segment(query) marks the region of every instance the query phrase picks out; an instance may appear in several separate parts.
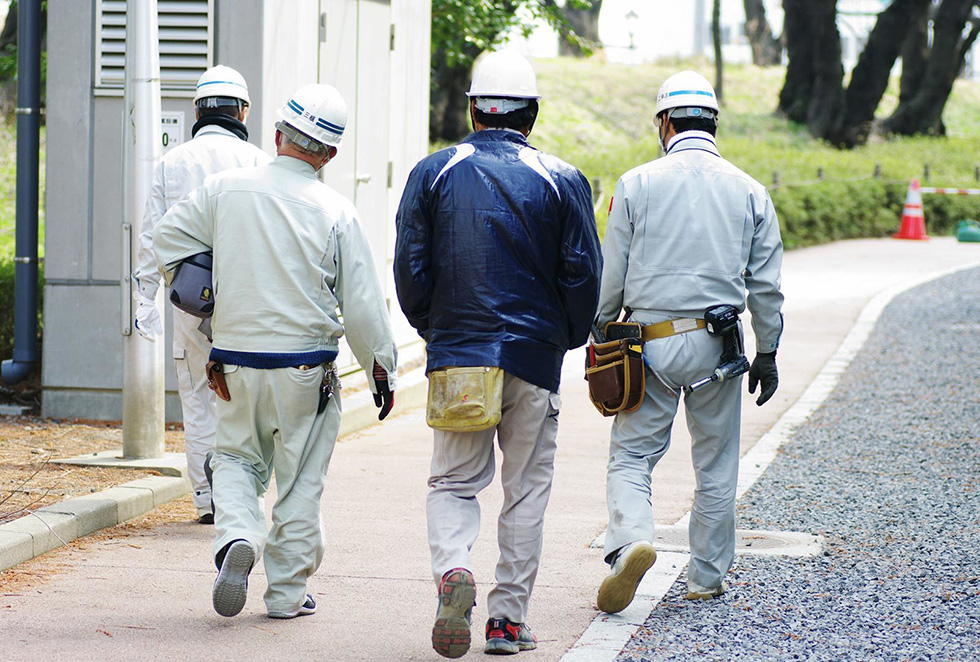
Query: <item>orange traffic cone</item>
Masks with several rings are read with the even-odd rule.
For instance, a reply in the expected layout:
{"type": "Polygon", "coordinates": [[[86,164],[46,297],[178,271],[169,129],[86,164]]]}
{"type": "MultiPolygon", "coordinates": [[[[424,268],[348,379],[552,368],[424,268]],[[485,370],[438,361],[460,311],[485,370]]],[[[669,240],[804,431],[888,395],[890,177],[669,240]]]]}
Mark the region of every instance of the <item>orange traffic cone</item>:
{"type": "Polygon", "coordinates": [[[918,179],[912,179],[909,186],[905,203],[899,232],[891,236],[897,239],[920,240],[929,240],[925,228],[922,198],[918,179]]]}

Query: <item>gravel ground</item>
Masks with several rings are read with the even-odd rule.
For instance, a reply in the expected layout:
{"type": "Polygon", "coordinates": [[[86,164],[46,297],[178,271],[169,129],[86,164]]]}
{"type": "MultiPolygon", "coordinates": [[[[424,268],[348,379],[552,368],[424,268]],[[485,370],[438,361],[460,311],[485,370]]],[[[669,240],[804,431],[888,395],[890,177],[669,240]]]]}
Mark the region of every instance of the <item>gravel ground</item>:
{"type": "Polygon", "coordinates": [[[827,538],[824,555],[807,559],[738,556],[729,577],[730,592],[706,604],[683,601],[686,576],[681,577],[620,656],[619,661],[674,660],[980,660],[980,374],[980,271],[968,271],[927,284],[897,297],[885,311],[867,344],[846,372],[834,393],[785,446],[774,463],[738,504],[738,528],[818,532],[827,538]]]}

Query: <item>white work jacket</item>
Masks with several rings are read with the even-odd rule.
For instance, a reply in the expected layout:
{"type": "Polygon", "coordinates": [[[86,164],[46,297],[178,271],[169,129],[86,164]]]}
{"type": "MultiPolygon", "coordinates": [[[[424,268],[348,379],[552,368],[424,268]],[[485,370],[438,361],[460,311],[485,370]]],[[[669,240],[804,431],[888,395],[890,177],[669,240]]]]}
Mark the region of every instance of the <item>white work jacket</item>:
{"type": "MultiPolygon", "coordinates": [[[[314,168],[304,161],[280,155],[266,166],[222,172],[206,179],[204,185],[169,210],[154,231],[154,247],[159,268],[170,282],[172,271],[181,261],[200,252],[213,251],[213,281],[215,305],[212,321],[213,345],[216,350],[262,354],[289,354],[338,350],[338,339],[345,334],[356,359],[370,376],[375,359],[387,371],[390,388],[394,389],[396,351],[387,308],[368,243],[362,231],[353,204],[317,179],[314,168]]],[[[377,392],[373,379],[368,379],[372,392],[377,392]]]]}
{"type": "MultiPolygon", "coordinates": [[[[233,168],[250,167],[267,164],[272,159],[269,155],[220,126],[210,125],[200,129],[192,140],[175,147],[163,157],[155,168],[152,185],[143,213],[137,260],[138,264],[134,277],[141,293],[149,299],[154,298],[160,286],[161,280],[153,250],[152,239],[154,228],[169,208],[186,197],[203,183],[207,176],[233,168]]],[[[183,358],[188,342],[194,342],[207,346],[207,338],[196,329],[202,320],[174,308],[173,354],[175,358],[183,358]]]]}
{"type": "Polygon", "coordinates": [[[680,317],[702,318],[707,307],[727,303],[742,311],[748,303],[759,353],[775,352],[782,330],[782,295],[780,291],[782,250],[779,226],[767,189],[720,156],[714,138],[706,132],[688,131],[673,137],[664,157],[637,167],[621,177],[616,186],[603,247],[604,261],[598,319],[600,326],[616,318],[623,306],[666,319],[680,317]]]}

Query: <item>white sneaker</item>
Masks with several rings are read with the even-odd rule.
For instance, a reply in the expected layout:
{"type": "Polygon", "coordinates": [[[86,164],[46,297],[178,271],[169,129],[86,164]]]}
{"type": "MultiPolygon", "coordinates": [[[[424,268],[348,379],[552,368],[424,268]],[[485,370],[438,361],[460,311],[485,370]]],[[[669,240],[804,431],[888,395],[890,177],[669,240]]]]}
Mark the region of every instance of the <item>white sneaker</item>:
{"type": "Polygon", "coordinates": [[[275,611],[277,610],[268,611],[268,617],[275,619],[290,619],[302,616],[312,615],[316,613],[316,604],[312,594],[307,594],[304,603],[298,609],[290,611],[275,611]]]}
{"type": "Polygon", "coordinates": [[[621,549],[612,566],[611,572],[603,581],[600,587],[597,600],[597,605],[600,610],[607,613],[617,613],[623,610],[632,602],[637,588],[644,575],[654,563],[656,559],[656,553],[651,543],[646,541],[640,541],[627,544],[621,549]]]}
{"type": "Polygon", "coordinates": [[[706,588],[689,581],[688,584],[688,592],[684,599],[689,600],[709,600],[725,593],[728,587],[726,582],[723,580],[720,586],[712,588],[706,588]]]}

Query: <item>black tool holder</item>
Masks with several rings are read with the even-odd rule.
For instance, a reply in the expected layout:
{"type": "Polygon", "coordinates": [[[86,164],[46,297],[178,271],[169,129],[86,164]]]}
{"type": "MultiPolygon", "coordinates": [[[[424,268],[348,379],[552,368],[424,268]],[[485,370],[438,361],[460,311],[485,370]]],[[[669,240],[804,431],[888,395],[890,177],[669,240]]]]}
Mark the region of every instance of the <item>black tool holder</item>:
{"type": "Polygon", "coordinates": [[[749,370],[749,363],[744,354],[744,348],[738,320],[738,312],[732,305],[718,305],[705,310],[704,318],[707,332],[712,336],[723,337],[723,350],[719,361],[719,365],[711,375],[701,379],[683,388],[685,393],[690,393],[713,382],[722,382],[743,374],[749,370]]]}

